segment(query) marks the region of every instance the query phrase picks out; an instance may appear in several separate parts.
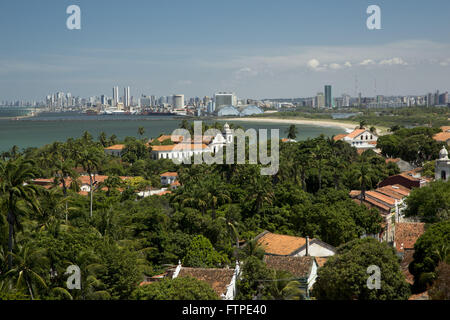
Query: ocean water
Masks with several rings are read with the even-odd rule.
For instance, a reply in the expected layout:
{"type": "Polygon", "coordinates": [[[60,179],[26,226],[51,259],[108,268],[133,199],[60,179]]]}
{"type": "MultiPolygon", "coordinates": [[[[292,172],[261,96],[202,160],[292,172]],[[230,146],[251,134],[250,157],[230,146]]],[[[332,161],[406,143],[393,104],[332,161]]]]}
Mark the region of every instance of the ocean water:
{"type": "MultiPolygon", "coordinates": [[[[145,131],[144,137],[153,138],[163,133],[170,134],[181,125],[182,117],[164,116],[136,116],[114,115],[90,116],[73,113],[42,113],[35,117],[16,120],[10,119],[0,119],[0,152],[7,151],[17,144],[18,148],[39,147],[57,141],[64,141],[70,138],[78,138],[86,131],[90,132],[96,139],[103,130],[109,138],[113,133],[120,139],[130,136],[138,137],[138,127],[144,127],[145,131]]],[[[309,125],[297,125],[297,140],[303,140],[316,137],[322,134],[329,136],[345,133],[344,129],[336,127],[328,127],[309,125]]],[[[238,121],[234,123],[246,129],[252,128],[257,129],[280,129],[280,138],[286,137],[289,124],[261,123],[238,121]]],[[[205,122],[211,123],[217,120],[209,120],[205,122]]],[[[267,135],[270,137],[270,130],[267,135]]]]}

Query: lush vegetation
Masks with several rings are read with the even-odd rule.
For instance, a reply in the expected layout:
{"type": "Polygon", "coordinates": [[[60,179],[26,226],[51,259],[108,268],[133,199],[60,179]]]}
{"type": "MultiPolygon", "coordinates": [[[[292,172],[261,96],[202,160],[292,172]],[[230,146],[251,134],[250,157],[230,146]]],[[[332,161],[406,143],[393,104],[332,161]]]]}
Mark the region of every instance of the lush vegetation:
{"type": "MultiPolygon", "coordinates": [[[[150,155],[151,147],[143,136],[145,131],[139,130],[140,139],[128,138],[123,141],[101,134],[96,140],[87,132],[80,138],[54,143],[41,148],[30,148],[21,152],[15,149],[3,154],[0,163],[0,298],[11,299],[153,299],[216,298],[198,281],[176,279],[139,287],[145,277],[159,274],[180,261],[186,266],[201,267],[218,267],[233,266],[238,256],[243,263],[243,277],[239,282],[239,297],[243,299],[304,299],[304,292],[299,292],[297,283],[290,281],[290,275],[267,269],[257,248],[249,241],[264,230],[279,233],[320,239],[334,246],[341,246],[364,235],[380,232],[382,219],[375,209],[370,210],[348,198],[348,192],[353,189],[366,190],[376,187],[381,180],[399,171],[395,164],[387,164],[383,158],[370,151],[360,155],[346,143],[322,136],[304,141],[280,144],[280,169],[274,177],[260,175],[260,165],[175,165],[171,160],[151,160],[150,155]],[[177,170],[181,185],[170,194],[140,198],[137,192],[160,187],[160,173],[177,170]],[[81,270],[81,290],[68,290],[66,268],[76,264],[81,270]],[[125,143],[125,150],[121,158],[105,154],[103,148],[116,143],[125,143]],[[91,191],[86,196],[81,193],[77,182],[80,174],[88,174],[91,191]],[[54,182],[50,189],[31,183],[34,178],[49,178],[54,182]],[[99,175],[109,175],[108,179],[97,185],[94,178],[99,175]],[[261,286],[261,280],[282,279],[272,283],[261,286]],[[242,240],[248,241],[244,248],[239,247],[242,240]],[[132,177],[124,181],[121,176],[132,177]]],[[[370,247],[381,255],[379,263],[392,272],[392,287],[400,290],[397,297],[385,291],[376,298],[404,297],[403,287],[398,284],[397,265],[385,247],[364,242],[360,248],[370,247]]],[[[355,251],[363,253],[355,244],[355,250],[342,251],[342,256],[356,257],[355,251]]],[[[319,297],[330,297],[333,293],[326,294],[322,289],[319,297]]],[[[370,295],[361,294],[360,298],[374,298],[370,295]]],[[[190,130],[189,124],[183,123],[190,130]]]]}
{"type": "Polygon", "coordinates": [[[419,217],[422,221],[430,223],[447,220],[450,218],[450,182],[435,181],[428,186],[412,190],[411,194],[406,200],[407,207],[404,214],[409,217],[419,217]]]}
{"type": "Polygon", "coordinates": [[[262,115],[256,115],[252,117],[288,118],[333,120],[333,113],[355,113],[355,115],[345,119],[344,121],[349,121],[356,124],[364,121],[368,126],[384,127],[389,128],[393,126],[403,126],[407,127],[424,126],[432,126],[437,127],[447,125],[450,117],[450,107],[412,107],[390,108],[376,108],[356,107],[337,109],[313,109],[310,107],[298,107],[294,110],[274,113],[269,113],[262,115]]]}
{"type": "Polygon", "coordinates": [[[441,132],[440,128],[417,127],[412,129],[400,128],[398,126],[391,128],[392,134],[381,136],[377,142],[377,147],[380,148],[383,154],[388,157],[399,158],[414,164],[421,167],[426,161],[434,160],[438,158],[443,143],[435,141],[433,137],[436,133],[441,132]]]}
{"type": "Polygon", "coordinates": [[[414,276],[415,281],[413,290],[420,292],[423,291],[429,287],[437,277],[436,267],[442,262],[449,264],[450,262],[449,248],[450,240],[450,220],[446,220],[429,226],[423,235],[419,238],[414,247],[414,260],[410,265],[409,269],[414,276]]]}
{"type": "Polygon", "coordinates": [[[381,243],[371,238],[365,238],[352,241],[338,248],[338,253],[334,256],[330,257],[324,266],[318,270],[318,277],[314,289],[314,294],[318,299],[337,300],[405,300],[409,298],[410,294],[409,286],[404,277],[400,269],[399,261],[394,249],[385,243],[381,243]],[[368,276],[367,270],[371,265],[379,267],[381,274],[380,288],[377,290],[370,289],[367,284],[368,276]]]}

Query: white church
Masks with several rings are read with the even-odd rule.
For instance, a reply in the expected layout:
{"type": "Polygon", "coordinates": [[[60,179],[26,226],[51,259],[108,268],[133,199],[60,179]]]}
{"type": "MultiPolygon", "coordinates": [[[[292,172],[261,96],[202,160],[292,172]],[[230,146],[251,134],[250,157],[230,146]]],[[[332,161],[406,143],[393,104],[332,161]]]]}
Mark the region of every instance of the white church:
{"type": "Polygon", "coordinates": [[[448,152],[445,146],[443,146],[439,154],[439,159],[436,160],[435,167],[435,180],[437,180],[450,181],[450,160],[448,156],[448,152]]]}

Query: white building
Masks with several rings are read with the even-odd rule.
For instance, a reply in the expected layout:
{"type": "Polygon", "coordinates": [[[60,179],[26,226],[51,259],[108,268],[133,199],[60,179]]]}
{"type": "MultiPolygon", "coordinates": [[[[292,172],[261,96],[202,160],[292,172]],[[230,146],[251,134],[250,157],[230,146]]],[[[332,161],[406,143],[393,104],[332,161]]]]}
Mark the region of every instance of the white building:
{"type": "Polygon", "coordinates": [[[172,102],[173,106],[175,109],[182,108],[185,106],[184,97],[184,95],[180,94],[174,94],[172,98],[172,102]]]}
{"type": "Polygon", "coordinates": [[[344,141],[348,143],[352,146],[356,148],[370,149],[374,149],[376,147],[378,136],[374,133],[373,133],[366,129],[356,129],[351,132],[347,134],[342,134],[334,136],[333,140],[337,141],[340,140],[344,141]]]}
{"type": "Polygon", "coordinates": [[[435,179],[437,180],[450,181],[450,160],[448,156],[448,152],[444,145],[439,154],[439,159],[436,160],[435,169],[435,179]]]}

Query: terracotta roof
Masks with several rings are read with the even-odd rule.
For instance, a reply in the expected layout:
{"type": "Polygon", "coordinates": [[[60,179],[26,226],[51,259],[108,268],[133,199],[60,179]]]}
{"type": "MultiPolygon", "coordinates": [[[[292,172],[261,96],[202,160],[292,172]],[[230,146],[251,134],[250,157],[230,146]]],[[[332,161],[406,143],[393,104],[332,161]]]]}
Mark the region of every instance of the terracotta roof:
{"type": "MultiPolygon", "coordinates": [[[[373,199],[366,197],[364,201],[363,199],[363,204],[370,208],[374,206],[379,208],[383,210],[384,211],[390,212],[391,208],[390,207],[383,204],[373,199]]],[[[355,199],[353,200],[358,201],[360,201],[361,200],[355,199]]]]}
{"type": "Polygon", "coordinates": [[[308,256],[303,256],[299,257],[295,256],[273,256],[267,255],[263,258],[268,268],[277,270],[282,271],[286,271],[299,278],[305,278],[309,277],[314,261],[314,257],[308,256]]]}
{"type": "Polygon", "coordinates": [[[441,129],[443,132],[450,132],[450,126],[442,126],[441,129]]]}
{"type": "Polygon", "coordinates": [[[326,257],[315,257],[316,261],[318,265],[318,267],[323,267],[326,262],[329,259],[326,257]]]}
{"type": "Polygon", "coordinates": [[[117,144],[103,149],[106,150],[122,150],[126,147],[125,146],[124,144],[117,144]]]}
{"type": "Polygon", "coordinates": [[[274,233],[267,232],[261,237],[257,241],[258,244],[261,245],[267,254],[282,255],[287,255],[291,254],[306,244],[306,239],[304,238],[286,235],[272,234],[274,233]]]}
{"type": "Polygon", "coordinates": [[[166,172],[160,175],[162,177],[177,177],[178,175],[178,173],[176,172],[166,172]]]}
{"type": "Polygon", "coordinates": [[[429,296],[428,291],[425,291],[425,292],[417,294],[411,295],[408,300],[429,300],[429,296]]]}
{"type": "Polygon", "coordinates": [[[366,129],[355,129],[355,130],[348,134],[347,135],[346,137],[351,138],[352,138],[352,139],[356,137],[362,133],[366,131],[366,129]]]}
{"type": "Polygon", "coordinates": [[[168,194],[170,194],[173,192],[166,190],[164,191],[162,191],[156,194],[156,195],[161,196],[168,194]]]}
{"type": "Polygon", "coordinates": [[[176,182],[171,183],[171,186],[180,186],[181,185],[179,181],[174,181],[176,182]]]}
{"type": "Polygon", "coordinates": [[[376,199],[377,200],[379,200],[389,205],[395,205],[395,199],[394,199],[379,192],[375,191],[366,191],[366,199],[368,195],[369,196],[376,199]]]}
{"type": "Polygon", "coordinates": [[[424,226],[426,225],[423,223],[397,223],[395,226],[395,235],[394,239],[396,248],[398,252],[402,252],[406,249],[410,249],[414,248],[414,245],[418,238],[424,233],[425,229],[424,226]]]}
{"type": "Polygon", "coordinates": [[[343,138],[347,136],[347,134],[337,134],[339,135],[335,135],[333,138],[334,141],[342,140],[343,138]]]}
{"type": "Polygon", "coordinates": [[[349,192],[349,196],[352,198],[354,198],[360,195],[361,193],[361,191],[359,190],[352,190],[349,192]]]}
{"type": "Polygon", "coordinates": [[[152,151],[171,151],[176,147],[179,149],[177,150],[181,152],[185,151],[189,151],[202,150],[207,148],[207,144],[175,144],[173,145],[166,145],[156,146],[152,146],[152,151]],[[183,148],[177,147],[179,146],[183,146],[183,148]]]}
{"type": "Polygon", "coordinates": [[[37,178],[39,179],[34,179],[33,178],[32,183],[39,184],[49,184],[54,183],[54,178],[37,178]]]}
{"type": "Polygon", "coordinates": [[[209,284],[219,297],[227,292],[227,287],[231,282],[232,278],[234,274],[234,269],[230,269],[206,268],[194,268],[182,267],[179,272],[178,277],[192,277],[205,282],[209,284]]]}
{"type": "Polygon", "coordinates": [[[386,187],[381,187],[376,189],[377,192],[385,195],[392,198],[398,200],[402,200],[406,196],[397,192],[390,186],[384,186],[386,187]]]}
{"type": "Polygon", "coordinates": [[[390,162],[396,163],[400,161],[402,159],[398,158],[387,158],[385,161],[385,163],[392,163],[390,162]]]}
{"type": "Polygon", "coordinates": [[[435,134],[433,137],[434,140],[441,142],[448,142],[446,141],[450,140],[450,132],[442,132],[435,134]]]}

